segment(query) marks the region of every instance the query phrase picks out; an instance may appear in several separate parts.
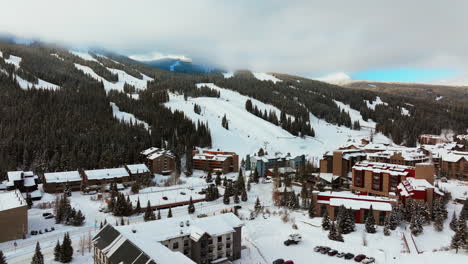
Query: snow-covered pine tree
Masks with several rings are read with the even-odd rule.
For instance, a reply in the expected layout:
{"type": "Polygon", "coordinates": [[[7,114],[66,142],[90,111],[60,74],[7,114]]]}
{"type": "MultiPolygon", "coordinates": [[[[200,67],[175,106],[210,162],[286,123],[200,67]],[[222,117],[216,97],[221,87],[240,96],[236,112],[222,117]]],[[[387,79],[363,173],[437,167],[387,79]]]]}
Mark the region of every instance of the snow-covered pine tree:
{"type": "Polygon", "coordinates": [[[73,249],[71,240],[68,233],[66,233],[65,232],[64,237],[61,247],[60,260],[60,262],[64,263],[68,263],[72,261],[73,255],[73,249]]]}
{"type": "Polygon", "coordinates": [[[420,212],[419,210],[416,210],[413,215],[410,222],[410,229],[412,234],[416,236],[417,236],[423,232],[423,227],[422,225],[423,221],[423,217],[420,212]]]}
{"type": "Polygon", "coordinates": [[[458,219],[455,211],[454,211],[451,221],[449,225],[452,230],[456,232],[457,231],[458,219]]]}
{"type": "Polygon", "coordinates": [[[389,236],[391,232],[390,229],[391,231],[391,219],[390,221],[391,216],[386,216],[388,217],[385,217],[384,225],[384,229],[383,231],[385,236],[389,236]]]}
{"type": "Polygon", "coordinates": [[[245,188],[241,191],[241,201],[242,201],[244,202],[248,200],[247,192],[245,188]]]}
{"type": "Polygon", "coordinates": [[[375,220],[373,213],[373,209],[371,204],[367,217],[365,221],[365,228],[367,233],[376,233],[375,220]]]}
{"type": "Polygon", "coordinates": [[[0,264],[7,264],[6,259],[6,258],[3,253],[4,252],[0,250],[0,264]]]}
{"type": "Polygon", "coordinates": [[[230,197],[228,192],[228,188],[225,188],[225,191],[223,197],[223,203],[227,205],[230,204],[230,197]]]}
{"type": "Polygon", "coordinates": [[[332,222],[330,226],[330,230],[328,236],[328,238],[331,240],[344,242],[343,238],[336,225],[335,222],[332,222]]]}
{"type": "Polygon", "coordinates": [[[338,212],[336,216],[335,215],[336,226],[337,230],[341,231],[342,233],[344,228],[346,215],[346,208],[342,205],[338,208],[338,212]]]}
{"type": "Polygon", "coordinates": [[[54,249],[54,260],[56,261],[60,261],[61,247],[59,240],[57,240],[57,243],[54,249]]]}
{"type": "Polygon", "coordinates": [[[141,212],[141,206],[139,197],[138,196],[137,204],[135,209],[135,213],[138,214],[142,213],[141,212]]]}
{"type": "Polygon", "coordinates": [[[355,214],[353,210],[351,209],[345,209],[344,218],[343,228],[342,233],[344,234],[348,234],[354,231],[355,229],[355,214]]]}
{"type": "Polygon", "coordinates": [[[154,212],[153,211],[154,220],[161,220],[162,219],[161,215],[161,211],[159,209],[158,212],[157,216],[158,217],[154,216],[154,212]]]}
{"type": "Polygon", "coordinates": [[[456,250],[457,254],[459,249],[464,249],[468,250],[468,233],[465,219],[464,219],[460,217],[461,221],[458,221],[455,233],[452,238],[451,243],[451,248],[456,250]]]}
{"type": "Polygon", "coordinates": [[[303,182],[302,185],[301,194],[300,192],[301,200],[301,206],[304,210],[308,208],[309,194],[307,186],[305,182],[303,182]]]}
{"type": "Polygon", "coordinates": [[[468,220],[468,199],[465,199],[464,204],[460,213],[460,218],[462,218],[466,220],[468,220]]]}
{"type": "Polygon", "coordinates": [[[331,222],[331,221],[328,215],[328,210],[326,210],[323,216],[322,221],[322,226],[323,230],[330,230],[331,222]]]}
{"type": "Polygon", "coordinates": [[[189,214],[193,214],[195,211],[195,207],[193,203],[192,197],[190,197],[188,208],[188,212],[189,214]]]}
{"type": "Polygon", "coordinates": [[[308,212],[309,218],[314,218],[316,215],[316,211],[315,204],[312,200],[309,204],[308,212]]]}
{"type": "Polygon", "coordinates": [[[254,211],[259,211],[261,208],[262,207],[260,201],[259,197],[257,197],[254,208],[256,210],[254,211]]]}
{"type": "Polygon", "coordinates": [[[255,183],[259,183],[259,174],[257,170],[258,169],[254,169],[253,180],[255,183]]]}
{"type": "Polygon", "coordinates": [[[234,197],[234,203],[238,204],[239,202],[240,204],[240,199],[238,194],[239,193],[235,192],[234,197]]]}
{"type": "Polygon", "coordinates": [[[43,255],[41,252],[41,250],[39,242],[36,243],[35,254],[33,256],[31,263],[32,264],[44,264],[44,260],[43,255]]]}
{"type": "Polygon", "coordinates": [[[221,185],[222,181],[220,172],[219,174],[218,172],[216,175],[215,182],[216,186],[217,186],[221,185]]]}
{"type": "Polygon", "coordinates": [[[154,213],[151,207],[150,201],[148,199],[146,209],[145,208],[145,213],[143,218],[146,223],[146,221],[150,221],[154,220],[152,216],[154,215],[154,213]]]}
{"type": "Polygon", "coordinates": [[[439,211],[435,213],[434,214],[434,229],[439,232],[443,231],[444,225],[443,227],[444,221],[443,214],[439,211]]]}

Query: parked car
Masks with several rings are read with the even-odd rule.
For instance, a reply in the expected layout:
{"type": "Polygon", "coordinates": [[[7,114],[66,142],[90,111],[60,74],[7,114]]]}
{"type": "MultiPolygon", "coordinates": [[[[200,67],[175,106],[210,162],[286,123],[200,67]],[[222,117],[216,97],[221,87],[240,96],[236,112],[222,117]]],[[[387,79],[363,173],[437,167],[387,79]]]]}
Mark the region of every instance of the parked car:
{"type": "Polygon", "coordinates": [[[284,264],[285,260],[284,262],[284,259],[278,259],[274,261],[273,260],[272,264],[284,264]]]}
{"type": "Polygon", "coordinates": [[[287,240],[285,242],[284,240],[284,245],[288,246],[292,244],[297,244],[302,240],[302,236],[301,235],[296,233],[297,234],[291,234],[289,235],[287,240]]]}
{"type": "Polygon", "coordinates": [[[168,200],[168,197],[167,196],[163,196],[162,199],[164,200],[168,200]]]}
{"type": "Polygon", "coordinates": [[[47,216],[46,215],[45,219],[51,219],[55,217],[55,216],[51,214],[47,216]]]}
{"type": "Polygon", "coordinates": [[[201,191],[197,193],[203,195],[206,194],[206,191],[204,190],[201,191]]]}
{"type": "Polygon", "coordinates": [[[186,195],[186,193],[184,192],[180,192],[181,195],[186,195]]]}
{"type": "Polygon", "coordinates": [[[362,259],[362,263],[367,264],[375,263],[375,258],[371,257],[369,257],[365,258],[363,261],[362,259]]]}
{"type": "Polygon", "coordinates": [[[38,232],[33,230],[33,231],[30,232],[31,236],[32,234],[33,236],[38,234],[38,232]]]}
{"type": "Polygon", "coordinates": [[[315,248],[314,246],[314,251],[316,252],[320,252],[320,250],[324,247],[320,246],[316,246],[315,248]]]}
{"type": "Polygon", "coordinates": [[[360,254],[358,255],[354,258],[355,262],[360,262],[366,258],[367,257],[363,254],[360,254]]]}
{"type": "Polygon", "coordinates": [[[49,212],[45,212],[47,213],[43,213],[42,216],[45,217],[49,215],[51,215],[51,213],[49,212]]]}
{"type": "Polygon", "coordinates": [[[446,177],[442,177],[441,179],[441,183],[442,182],[446,183],[447,182],[447,178],[446,177]]]}
{"type": "Polygon", "coordinates": [[[51,233],[53,231],[55,231],[55,229],[56,228],[52,227],[50,229],[51,233]]]}
{"type": "Polygon", "coordinates": [[[342,252],[338,254],[337,253],[336,257],[341,258],[345,257],[346,253],[344,252],[342,252]]]}
{"type": "Polygon", "coordinates": [[[330,256],[334,256],[339,253],[337,252],[339,251],[332,249],[334,250],[330,250],[327,254],[330,256]]]}
{"type": "Polygon", "coordinates": [[[287,260],[289,261],[284,262],[284,264],[293,264],[295,263],[291,260],[287,260]]]}
{"type": "Polygon", "coordinates": [[[348,254],[345,254],[344,258],[348,260],[353,259],[355,255],[351,253],[346,253],[348,254]]]}
{"type": "Polygon", "coordinates": [[[329,247],[323,247],[320,251],[321,254],[326,254],[332,249],[329,247]]]}
{"type": "Polygon", "coordinates": [[[192,187],[190,187],[187,189],[193,191],[195,189],[192,187]]]}

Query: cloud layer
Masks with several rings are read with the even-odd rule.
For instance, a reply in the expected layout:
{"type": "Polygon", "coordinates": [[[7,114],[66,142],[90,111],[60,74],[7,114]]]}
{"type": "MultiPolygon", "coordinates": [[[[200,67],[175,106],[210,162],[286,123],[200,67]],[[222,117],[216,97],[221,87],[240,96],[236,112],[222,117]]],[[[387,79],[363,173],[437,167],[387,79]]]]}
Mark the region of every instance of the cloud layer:
{"type": "Polygon", "coordinates": [[[33,0],[3,1],[4,8],[0,17],[0,30],[24,37],[30,37],[77,46],[100,46],[128,54],[140,54],[158,52],[165,54],[181,54],[195,59],[200,58],[223,65],[230,69],[248,68],[258,71],[271,71],[301,74],[316,74],[341,71],[350,73],[370,69],[401,67],[428,67],[468,69],[468,36],[466,26],[468,22],[468,1],[447,0],[403,1],[349,0],[345,1],[329,0],[259,0],[255,1],[247,0],[224,1],[220,0],[173,0],[169,1],[147,0],[82,0],[78,1],[60,0],[37,1],[33,0]]]}

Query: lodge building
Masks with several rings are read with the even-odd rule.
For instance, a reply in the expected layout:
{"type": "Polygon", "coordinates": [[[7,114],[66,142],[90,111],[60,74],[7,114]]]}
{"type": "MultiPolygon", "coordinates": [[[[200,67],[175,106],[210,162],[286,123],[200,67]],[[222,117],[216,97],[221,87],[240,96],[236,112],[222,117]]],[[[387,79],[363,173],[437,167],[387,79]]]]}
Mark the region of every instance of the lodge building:
{"type": "Polygon", "coordinates": [[[23,196],[19,190],[0,192],[0,225],[2,228],[0,234],[0,243],[3,242],[12,240],[23,239],[27,235],[28,231],[28,207],[26,201],[23,196]]]}
{"type": "Polygon", "coordinates": [[[172,152],[167,150],[154,147],[152,147],[145,150],[140,153],[144,158],[146,162],[146,164],[150,170],[152,174],[158,173],[156,174],[169,175],[175,170],[176,166],[175,160],[175,156],[172,152]]]}
{"type": "Polygon", "coordinates": [[[233,152],[214,151],[206,150],[195,150],[193,153],[193,168],[198,170],[209,171],[219,171],[225,174],[231,172],[239,172],[239,158],[237,154],[233,152]]]}

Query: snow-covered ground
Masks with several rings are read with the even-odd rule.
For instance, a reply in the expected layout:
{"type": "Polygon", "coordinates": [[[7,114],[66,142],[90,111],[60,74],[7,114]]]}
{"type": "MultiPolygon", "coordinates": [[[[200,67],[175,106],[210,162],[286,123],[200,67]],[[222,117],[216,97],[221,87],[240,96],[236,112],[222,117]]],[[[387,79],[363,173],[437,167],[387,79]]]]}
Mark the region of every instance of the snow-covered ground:
{"type": "Polygon", "coordinates": [[[85,60],[92,61],[100,63],[98,60],[97,60],[87,52],[77,51],[71,51],[69,52],[85,60]]]}
{"type": "Polygon", "coordinates": [[[350,105],[342,103],[342,102],[335,100],[334,101],[341,110],[343,110],[349,114],[352,121],[352,122],[359,121],[361,127],[374,128],[375,128],[376,124],[375,122],[369,119],[368,121],[365,121],[359,111],[351,108],[350,105]]]}
{"type": "Polygon", "coordinates": [[[257,72],[252,72],[252,73],[258,80],[265,81],[272,81],[274,83],[278,82],[282,82],[283,81],[279,79],[272,75],[267,73],[257,72]]]}
{"type": "MultiPolygon", "coordinates": [[[[281,128],[250,113],[245,110],[245,102],[249,99],[261,110],[274,110],[279,117],[280,110],[275,107],[263,103],[234,91],[218,87],[212,84],[198,84],[198,86],[206,85],[221,92],[220,98],[212,98],[206,97],[190,98],[185,102],[183,95],[170,94],[170,101],[165,105],[173,111],[177,110],[185,112],[186,116],[194,121],[208,122],[213,140],[213,148],[237,152],[241,157],[256,152],[260,148],[264,148],[271,153],[276,152],[290,153],[294,155],[306,154],[310,159],[317,161],[326,152],[337,148],[352,139],[368,137],[371,133],[365,129],[358,131],[330,124],[311,115],[311,122],[317,137],[296,137],[281,128]],[[221,126],[221,120],[225,113],[229,122],[229,131],[221,126]],[[202,110],[200,116],[193,111],[194,104],[200,105],[202,110]]],[[[387,143],[391,140],[380,134],[376,134],[374,138],[376,142],[387,143]]],[[[361,126],[369,125],[375,128],[375,123],[362,121],[361,126]]],[[[350,114],[355,113],[355,118],[359,114],[359,120],[363,120],[359,112],[351,109],[350,114]]]]}
{"type": "Polygon", "coordinates": [[[384,103],[378,95],[375,100],[371,102],[370,102],[367,100],[365,100],[365,101],[367,105],[367,107],[373,110],[375,110],[375,107],[378,105],[388,105],[385,101],[384,103]]]}
{"type": "Polygon", "coordinates": [[[117,119],[122,121],[126,123],[132,124],[140,124],[144,126],[146,128],[144,129],[150,130],[150,128],[149,124],[143,121],[138,119],[132,114],[125,112],[120,111],[119,107],[114,103],[112,102],[110,102],[113,112],[113,116],[117,119]]]}
{"type": "MultiPolygon", "coordinates": [[[[38,83],[34,84],[24,79],[17,75],[16,79],[19,85],[22,89],[28,89],[33,87],[37,88],[48,89],[54,90],[60,88],[59,86],[43,80],[38,78],[38,83]]],[[[14,65],[16,70],[20,68],[20,64],[22,60],[22,58],[17,56],[11,55],[10,55],[9,59],[5,59],[5,62],[14,65]]],[[[0,72],[7,73],[2,69],[0,69],[0,72]]],[[[3,53],[0,52],[0,57],[3,57],[3,53]]]]}
{"type": "Polygon", "coordinates": [[[154,79],[141,73],[144,79],[139,79],[132,76],[121,70],[110,68],[106,68],[111,72],[118,75],[118,81],[114,83],[108,81],[104,78],[95,73],[90,67],[74,63],[75,67],[85,73],[89,75],[93,78],[99,81],[103,82],[105,90],[108,91],[113,90],[122,91],[125,83],[132,85],[138,90],[143,90],[147,88],[147,82],[154,79]]]}

